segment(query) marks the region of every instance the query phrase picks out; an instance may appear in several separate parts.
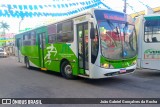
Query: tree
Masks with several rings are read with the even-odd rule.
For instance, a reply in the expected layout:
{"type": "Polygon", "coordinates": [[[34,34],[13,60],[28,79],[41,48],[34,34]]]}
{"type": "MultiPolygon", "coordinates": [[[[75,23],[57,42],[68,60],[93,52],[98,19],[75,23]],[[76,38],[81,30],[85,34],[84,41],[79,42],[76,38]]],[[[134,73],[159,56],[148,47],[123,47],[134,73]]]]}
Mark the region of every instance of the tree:
{"type": "MultiPolygon", "coordinates": [[[[5,39],[6,30],[9,30],[9,25],[5,22],[1,21],[0,24],[0,29],[2,29],[2,37],[4,37],[5,39]]],[[[6,42],[5,41],[3,45],[6,46],[6,42]]]]}
{"type": "Polygon", "coordinates": [[[1,21],[3,22],[0,22],[0,29],[4,30],[2,31],[2,35],[5,36],[6,32],[6,30],[9,30],[9,25],[5,22],[1,21]]]}

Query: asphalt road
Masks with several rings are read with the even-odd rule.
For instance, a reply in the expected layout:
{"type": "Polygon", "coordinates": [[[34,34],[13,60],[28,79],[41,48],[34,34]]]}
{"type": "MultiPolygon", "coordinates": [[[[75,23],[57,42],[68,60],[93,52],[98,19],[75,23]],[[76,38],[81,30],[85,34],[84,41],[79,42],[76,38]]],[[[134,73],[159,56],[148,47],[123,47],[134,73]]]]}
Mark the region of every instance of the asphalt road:
{"type": "MultiPolygon", "coordinates": [[[[6,58],[0,58],[0,98],[154,98],[160,98],[160,71],[142,70],[137,70],[133,73],[132,74],[124,75],[119,76],[110,78],[93,80],[81,78],[79,78],[75,80],[67,80],[63,78],[60,74],[43,71],[37,70],[39,69],[26,69],[24,64],[17,62],[17,61],[16,57],[10,57],[6,58]]],[[[75,105],[54,105],[55,106],[70,107],[74,106],[75,105]]],[[[53,105],[45,105],[44,107],[53,107],[53,105]]],[[[19,105],[15,107],[21,107],[21,105],[19,105]]],[[[27,105],[26,107],[30,106],[34,106],[32,105],[27,105]]],[[[121,105],[123,107],[127,105],[121,105]]],[[[81,105],[76,105],[76,106],[80,106],[81,107],[81,105]]],[[[87,106],[91,106],[89,105],[84,105],[87,106]]],[[[110,105],[113,106],[117,106],[115,105],[110,105]]],[[[2,107],[2,105],[0,105],[0,107],[2,107]]],[[[101,105],[99,106],[103,106],[105,105],[101,105]]],[[[143,105],[139,105],[137,106],[141,106],[143,105]]],[[[98,105],[93,105],[96,106],[98,105]]],[[[131,105],[134,106],[136,105],[131,105]]],[[[147,105],[150,106],[152,105],[147,105]]]]}

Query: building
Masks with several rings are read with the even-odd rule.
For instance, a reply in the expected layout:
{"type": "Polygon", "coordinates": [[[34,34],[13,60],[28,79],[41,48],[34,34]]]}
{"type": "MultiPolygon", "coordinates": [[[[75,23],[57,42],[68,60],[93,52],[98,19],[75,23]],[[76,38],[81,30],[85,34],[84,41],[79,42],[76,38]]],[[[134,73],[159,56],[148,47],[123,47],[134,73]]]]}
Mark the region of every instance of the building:
{"type": "Polygon", "coordinates": [[[152,11],[152,13],[155,13],[155,14],[160,14],[160,6],[155,8],[152,8],[152,10],[149,9],[147,9],[143,11],[137,12],[132,14],[130,14],[134,18],[134,17],[140,16],[140,15],[145,15],[147,13],[152,11]],[[153,11],[152,11],[153,10],[153,11]]]}

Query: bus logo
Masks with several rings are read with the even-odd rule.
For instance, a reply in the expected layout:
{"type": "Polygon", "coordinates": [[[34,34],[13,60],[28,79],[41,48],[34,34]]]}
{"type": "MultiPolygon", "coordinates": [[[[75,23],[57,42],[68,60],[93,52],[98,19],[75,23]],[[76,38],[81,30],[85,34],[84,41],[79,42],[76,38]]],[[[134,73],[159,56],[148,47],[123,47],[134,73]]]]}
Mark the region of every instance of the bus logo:
{"type": "MultiPolygon", "coordinates": [[[[55,53],[54,54],[55,57],[57,53],[57,50],[53,45],[52,43],[51,46],[47,47],[48,52],[47,50],[48,53],[46,55],[44,59],[51,59],[51,53],[55,53]]],[[[48,60],[44,63],[49,63],[50,65],[51,61],[52,60],[48,60]]]]}
{"type": "Polygon", "coordinates": [[[11,104],[11,99],[2,99],[2,104],[11,104]]]}

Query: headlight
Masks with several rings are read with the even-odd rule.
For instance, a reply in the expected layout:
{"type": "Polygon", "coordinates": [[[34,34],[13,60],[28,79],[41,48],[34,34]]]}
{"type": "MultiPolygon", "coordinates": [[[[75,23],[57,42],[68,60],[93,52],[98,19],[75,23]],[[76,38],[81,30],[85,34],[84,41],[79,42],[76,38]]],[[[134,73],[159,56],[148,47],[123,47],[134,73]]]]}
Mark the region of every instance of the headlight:
{"type": "Polygon", "coordinates": [[[115,68],[113,66],[107,63],[103,63],[105,64],[101,64],[101,68],[102,67],[107,69],[108,68],[115,68]]]}
{"type": "Polygon", "coordinates": [[[103,66],[101,67],[105,68],[109,68],[109,64],[106,63],[101,65],[103,66]]]}
{"type": "Polygon", "coordinates": [[[131,63],[134,65],[138,62],[135,60],[131,63]]]}

